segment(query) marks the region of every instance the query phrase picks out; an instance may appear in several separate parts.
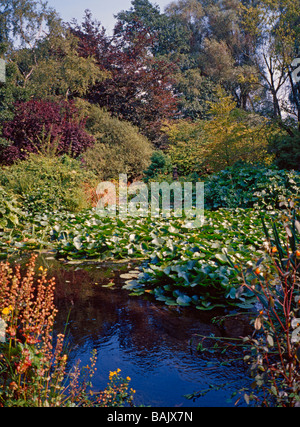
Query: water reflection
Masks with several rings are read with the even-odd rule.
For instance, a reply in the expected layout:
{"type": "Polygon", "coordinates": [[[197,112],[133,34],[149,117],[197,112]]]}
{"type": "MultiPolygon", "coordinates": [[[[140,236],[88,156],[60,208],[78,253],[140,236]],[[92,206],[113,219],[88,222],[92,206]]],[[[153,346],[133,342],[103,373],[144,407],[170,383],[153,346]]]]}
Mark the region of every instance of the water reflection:
{"type": "Polygon", "coordinates": [[[66,320],[69,314],[68,333],[68,340],[70,351],[70,360],[72,364],[79,359],[84,366],[88,363],[93,349],[97,349],[98,357],[96,374],[93,380],[94,388],[99,389],[107,385],[109,371],[121,368],[123,376],[132,378],[131,385],[136,391],[135,404],[169,407],[182,406],[234,406],[234,401],[228,401],[231,393],[241,387],[245,378],[243,367],[231,366],[222,366],[215,358],[211,367],[207,365],[208,359],[198,354],[195,344],[199,341],[196,334],[207,335],[213,333],[220,335],[218,328],[211,323],[211,314],[196,311],[172,309],[141,297],[130,297],[127,291],[121,289],[120,271],[133,267],[129,265],[100,268],[96,266],[84,267],[62,267],[48,265],[51,274],[56,277],[57,284],[56,303],[59,310],[56,322],[56,332],[64,332],[66,320]],[[185,399],[184,395],[199,390],[205,390],[212,384],[216,385],[225,383],[229,385],[218,391],[213,391],[194,401],[185,399]],[[111,283],[116,284],[111,288],[102,287],[111,283]]]}

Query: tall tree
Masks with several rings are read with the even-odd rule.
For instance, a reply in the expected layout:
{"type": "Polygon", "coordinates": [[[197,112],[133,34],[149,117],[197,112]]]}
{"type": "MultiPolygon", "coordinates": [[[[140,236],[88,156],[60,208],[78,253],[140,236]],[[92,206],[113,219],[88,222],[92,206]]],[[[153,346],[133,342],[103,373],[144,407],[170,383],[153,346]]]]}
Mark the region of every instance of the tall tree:
{"type": "Polygon", "coordinates": [[[119,25],[115,29],[115,35],[125,30],[127,26],[131,26],[136,22],[140,22],[144,27],[148,29],[151,34],[155,36],[151,50],[155,56],[161,55],[165,55],[169,56],[173,53],[185,53],[189,51],[190,45],[191,31],[182,20],[178,18],[175,14],[170,16],[165,13],[161,13],[159,6],[150,2],[149,0],[131,0],[132,7],[128,10],[119,12],[116,16],[119,25]]]}
{"type": "Polygon", "coordinates": [[[82,26],[71,26],[73,32],[79,39],[79,53],[83,55],[93,54],[97,63],[101,69],[109,73],[109,77],[93,86],[87,95],[89,101],[104,107],[114,115],[121,119],[129,121],[135,125],[148,137],[153,141],[159,142],[160,130],[163,120],[173,117],[176,112],[176,101],[172,89],[172,83],[173,65],[163,59],[154,57],[151,53],[154,41],[153,35],[138,21],[121,28],[123,23],[118,23],[113,37],[109,39],[101,29],[99,23],[92,20],[91,14],[87,13],[82,26]]]}
{"type": "Polygon", "coordinates": [[[5,44],[7,49],[8,47],[12,48],[17,43],[24,47],[28,46],[32,48],[39,39],[54,26],[60,23],[60,19],[56,11],[52,8],[47,6],[47,2],[32,0],[1,0],[0,7],[0,44],[5,44]]]}
{"type": "Polygon", "coordinates": [[[298,124],[300,130],[300,116],[299,87],[292,77],[292,63],[299,53],[299,49],[300,35],[299,31],[300,15],[300,4],[291,0],[263,0],[252,5],[251,2],[242,6],[242,13],[243,23],[245,30],[251,39],[258,38],[261,42],[253,47],[251,54],[256,66],[260,84],[269,96],[272,107],[271,115],[292,137],[293,133],[293,127],[287,124],[286,117],[293,118],[298,124]]]}

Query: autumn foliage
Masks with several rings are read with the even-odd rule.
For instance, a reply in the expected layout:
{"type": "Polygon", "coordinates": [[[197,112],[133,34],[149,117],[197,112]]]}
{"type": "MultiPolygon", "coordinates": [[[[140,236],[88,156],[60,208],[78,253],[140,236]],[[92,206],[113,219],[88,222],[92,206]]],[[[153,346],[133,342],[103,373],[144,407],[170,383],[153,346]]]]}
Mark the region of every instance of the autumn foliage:
{"type": "Polygon", "coordinates": [[[115,30],[115,36],[110,40],[96,22],[92,21],[91,15],[87,13],[83,25],[72,29],[73,33],[79,38],[78,51],[83,57],[94,56],[100,68],[108,74],[107,78],[95,84],[91,89],[87,96],[88,101],[105,108],[120,119],[128,121],[137,126],[141,132],[152,140],[156,139],[159,135],[163,120],[173,118],[177,111],[177,102],[173,92],[175,64],[169,62],[165,59],[159,59],[149,54],[155,42],[155,37],[139,22],[135,22],[125,28],[121,28],[121,22],[115,30]]]}
{"type": "Polygon", "coordinates": [[[73,102],[59,102],[33,99],[27,102],[23,102],[15,104],[15,114],[12,120],[4,122],[3,124],[1,137],[9,141],[9,145],[3,146],[0,153],[1,163],[10,164],[17,160],[26,158],[29,153],[36,153],[45,148],[45,145],[49,146],[59,154],[68,154],[75,158],[94,142],[94,138],[85,131],[85,120],[77,118],[78,112],[73,102]]]}

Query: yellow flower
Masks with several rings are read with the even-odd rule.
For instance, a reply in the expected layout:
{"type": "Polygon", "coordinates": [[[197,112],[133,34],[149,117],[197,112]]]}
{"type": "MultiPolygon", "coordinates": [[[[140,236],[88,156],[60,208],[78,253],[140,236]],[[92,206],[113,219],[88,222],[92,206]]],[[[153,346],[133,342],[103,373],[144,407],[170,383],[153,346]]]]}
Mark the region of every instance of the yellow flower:
{"type": "Polygon", "coordinates": [[[43,266],[40,266],[39,269],[41,271],[43,271],[43,266]]]}
{"type": "Polygon", "coordinates": [[[5,315],[9,315],[12,310],[13,312],[13,308],[10,304],[7,308],[6,306],[2,311],[2,314],[5,315]]]}
{"type": "Polygon", "coordinates": [[[131,381],[131,379],[128,375],[126,378],[127,381],[131,381]]]}
{"type": "Polygon", "coordinates": [[[117,372],[115,371],[110,371],[109,375],[109,379],[112,379],[113,376],[117,375],[117,372]]]}

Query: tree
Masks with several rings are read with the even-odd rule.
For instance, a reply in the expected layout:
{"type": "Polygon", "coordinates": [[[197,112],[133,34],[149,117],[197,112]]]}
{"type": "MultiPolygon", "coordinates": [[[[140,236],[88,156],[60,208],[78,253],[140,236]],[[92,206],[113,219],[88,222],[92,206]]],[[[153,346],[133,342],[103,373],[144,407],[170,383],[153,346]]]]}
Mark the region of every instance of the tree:
{"type": "Polygon", "coordinates": [[[289,118],[294,118],[294,124],[296,123],[300,130],[300,112],[299,85],[292,78],[292,63],[299,53],[300,31],[299,33],[300,11],[300,7],[299,3],[292,0],[261,0],[263,1],[245,4],[241,7],[243,23],[245,30],[251,39],[256,38],[260,41],[257,45],[253,47],[251,54],[259,75],[259,82],[269,96],[271,101],[272,107],[271,115],[288,134],[293,138],[295,126],[289,124],[285,119],[287,113],[289,118]]]}
{"type": "Polygon", "coordinates": [[[216,171],[222,170],[226,167],[234,165],[238,161],[253,163],[253,162],[270,163],[273,157],[268,154],[269,135],[272,131],[272,127],[268,125],[267,119],[255,114],[245,112],[241,109],[236,109],[236,104],[232,97],[227,95],[221,88],[219,91],[219,100],[211,105],[210,112],[213,117],[204,124],[204,129],[209,150],[209,154],[205,160],[208,167],[216,171]]]}
{"type": "Polygon", "coordinates": [[[0,48],[7,50],[8,49],[14,49],[14,45],[18,43],[23,47],[28,47],[33,48],[40,38],[52,28],[60,24],[60,19],[57,13],[53,8],[49,8],[46,2],[31,0],[1,0],[0,7],[0,48]]]}
{"type": "Polygon", "coordinates": [[[160,13],[159,8],[153,5],[147,0],[133,0],[131,9],[120,12],[117,16],[122,25],[122,31],[138,19],[155,37],[155,42],[152,51],[155,56],[161,56],[176,63],[178,67],[174,75],[174,90],[178,99],[180,112],[183,117],[196,118],[202,119],[206,117],[206,102],[216,99],[213,88],[220,84],[235,98],[237,106],[246,110],[252,107],[251,95],[256,93],[258,89],[256,71],[253,63],[247,53],[251,49],[250,42],[241,25],[240,8],[240,2],[233,0],[220,1],[186,0],[175,1],[168,5],[164,13],[160,13]]]}
{"type": "Polygon", "coordinates": [[[163,120],[174,116],[176,112],[176,100],[172,91],[172,80],[173,65],[162,59],[154,58],[150,51],[153,44],[153,37],[145,27],[138,21],[121,30],[122,23],[117,24],[114,37],[109,41],[96,22],[91,21],[91,15],[87,13],[83,27],[73,27],[73,32],[79,39],[79,53],[86,55],[92,53],[101,69],[109,73],[109,77],[95,84],[86,96],[88,101],[104,107],[119,119],[129,121],[140,129],[142,133],[154,141],[159,140],[161,124],[163,120]]]}
{"type": "Polygon", "coordinates": [[[187,176],[194,173],[201,175],[209,172],[206,167],[205,160],[208,155],[208,147],[206,143],[206,138],[203,127],[204,123],[202,120],[197,120],[193,121],[185,119],[181,119],[173,123],[165,123],[163,130],[168,137],[169,144],[167,152],[173,166],[177,168],[178,176],[187,176]]]}
{"type": "Polygon", "coordinates": [[[170,144],[168,151],[172,164],[177,166],[179,174],[186,175],[195,172],[199,174],[207,174],[218,171],[233,165],[239,161],[250,163],[260,162],[269,164],[272,160],[272,155],[267,151],[271,137],[277,130],[272,127],[264,117],[236,108],[236,101],[219,86],[218,91],[218,100],[210,103],[209,115],[211,119],[191,121],[182,120],[174,124],[167,125],[164,129],[168,136],[170,144]]]}
{"type": "Polygon", "coordinates": [[[26,158],[29,153],[34,153],[48,149],[54,151],[59,155],[66,153],[73,157],[77,157],[89,146],[94,142],[94,138],[87,133],[85,129],[85,119],[78,119],[78,111],[73,102],[62,102],[58,103],[49,101],[41,101],[33,99],[29,101],[16,104],[14,118],[3,123],[0,136],[7,141],[7,145],[2,147],[0,155],[0,159],[1,163],[9,164],[13,163],[17,160],[26,158]]]}
{"type": "Polygon", "coordinates": [[[31,95],[30,91],[17,83],[22,79],[18,66],[13,62],[9,62],[6,66],[6,80],[5,84],[0,84],[0,122],[10,120],[14,117],[14,106],[16,102],[21,102],[30,100],[31,95]]]}
{"type": "Polygon", "coordinates": [[[53,96],[61,96],[65,98],[80,97],[85,96],[89,88],[105,78],[108,75],[98,67],[93,57],[81,57],[77,50],[77,45],[78,39],[71,34],[70,31],[62,27],[58,33],[51,33],[37,45],[36,49],[32,50],[29,54],[32,59],[31,63],[32,71],[27,84],[32,93],[39,98],[53,96]]]}
{"type": "Polygon", "coordinates": [[[151,4],[149,0],[131,0],[132,7],[128,10],[119,12],[116,17],[119,24],[115,29],[115,34],[120,35],[128,26],[132,28],[134,23],[139,22],[155,37],[151,50],[154,56],[159,56],[163,55],[168,57],[174,53],[184,53],[188,52],[190,48],[189,43],[191,36],[191,32],[183,22],[174,15],[167,16],[169,15],[160,12],[159,6],[155,4],[151,4]]]}

